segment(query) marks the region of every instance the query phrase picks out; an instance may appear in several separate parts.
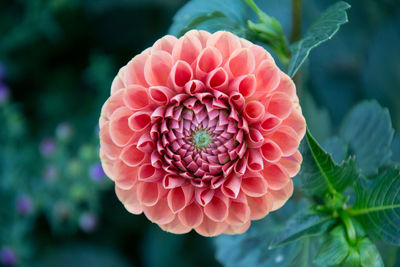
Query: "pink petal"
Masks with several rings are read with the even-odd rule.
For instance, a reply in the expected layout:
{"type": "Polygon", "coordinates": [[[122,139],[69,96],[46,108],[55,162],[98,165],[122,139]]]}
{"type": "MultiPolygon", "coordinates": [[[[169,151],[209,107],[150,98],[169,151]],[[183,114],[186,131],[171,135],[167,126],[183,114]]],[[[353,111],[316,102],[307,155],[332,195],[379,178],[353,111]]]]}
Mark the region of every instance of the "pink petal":
{"type": "Polygon", "coordinates": [[[264,166],[263,159],[261,153],[256,149],[248,149],[246,154],[247,158],[247,165],[249,169],[255,172],[262,170],[264,166]]]}
{"type": "Polygon", "coordinates": [[[196,78],[200,80],[204,80],[206,77],[208,73],[221,66],[222,62],[222,56],[218,49],[214,47],[207,47],[203,49],[198,57],[196,65],[196,78]]]}
{"type": "Polygon", "coordinates": [[[137,195],[137,187],[135,186],[128,190],[126,190],[122,189],[117,186],[115,186],[115,190],[116,194],[127,210],[132,213],[137,215],[142,213],[143,209],[142,210],[142,206],[139,201],[137,195]]]}
{"type": "Polygon", "coordinates": [[[122,67],[119,71],[117,75],[114,79],[111,86],[111,95],[116,93],[118,91],[126,87],[125,86],[123,79],[123,78],[125,74],[126,67],[122,67]]]}
{"type": "Polygon", "coordinates": [[[133,132],[132,131],[129,127],[128,122],[129,117],[132,115],[132,111],[125,107],[120,107],[113,113],[110,119],[109,129],[110,133],[110,136],[114,143],[119,146],[123,146],[127,145],[133,136],[133,132]]]}
{"type": "Polygon", "coordinates": [[[198,204],[199,204],[202,206],[204,206],[208,204],[212,199],[214,197],[215,191],[211,189],[203,188],[196,188],[195,193],[195,198],[198,204]]]}
{"type": "Polygon", "coordinates": [[[290,177],[294,177],[300,170],[300,168],[302,161],[302,156],[299,151],[296,151],[295,153],[287,157],[282,157],[278,163],[279,167],[283,169],[287,172],[290,177]]]}
{"type": "Polygon", "coordinates": [[[114,160],[118,158],[120,154],[122,149],[115,144],[112,140],[110,136],[109,129],[109,124],[107,121],[100,130],[99,134],[100,138],[100,144],[102,152],[111,160],[114,160]]]}
{"type": "Polygon", "coordinates": [[[168,174],[164,176],[162,184],[165,189],[172,189],[178,187],[179,187],[183,184],[184,184],[186,180],[182,177],[178,175],[168,174]]]}
{"type": "Polygon", "coordinates": [[[172,58],[170,54],[164,51],[156,51],[150,55],[145,64],[144,69],[144,75],[146,80],[149,85],[154,86],[158,85],[167,86],[168,77],[172,67],[173,63],[172,58]]]}
{"type": "Polygon", "coordinates": [[[138,180],[137,177],[138,169],[127,165],[122,161],[120,160],[115,163],[114,167],[113,172],[115,175],[115,182],[118,187],[125,190],[129,190],[131,188],[136,184],[138,180]]]}
{"type": "Polygon", "coordinates": [[[265,112],[265,108],[263,104],[256,100],[254,100],[247,103],[244,108],[244,116],[250,125],[260,121],[264,116],[265,112]]]}
{"type": "Polygon", "coordinates": [[[228,75],[224,69],[220,67],[216,69],[215,69],[209,73],[208,74],[206,80],[206,84],[208,88],[219,91],[223,92],[227,89],[228,85],[228,75]]]}
{"type": "Polygon", "coordinates": [[[223,222],[226,218],[228,215],[229,201],[226,197],[222,196],[215,196],[208,204],[204,206],[204,213],[212,220],[216,222],[223,222]]]}
{"type": "Polygon", "coordinates": [[[298,148],[300,141],[298,137],[296,132],[291,128],[286,126],[282,126],[273,133],[270,137],[271,140],[277,144],[280,148],[283,154],[283,156],[288,156],[294,153],[295,153],[298,148]]]}
{"type": "Polygon", "coordinates": [[[131,85],[124,90],[123,99],[124,104],[129,108],[133,110],[137,110],[146,108],[149,104],[149,98],[148,91],[145,87],[138,85],[131,85]]]}
{"type": "Polygon", "coordinates": [[[260,131],[255,128],[251,128],[249,129],[249,133],[246,137],[247,144],[249,148],[258,148],[262,146],[264,142],[264,138],[260,131]]]}
{"type": "Polygon", "coordinates": [[[196,59],[202,49],[202,45],[196,34],[188,34],[189,33],[186,34],[180,38],[174,47],[172,53],[174,60],[181,60],[186,61],[189,65],[193,63],[196,59]]]}
{"type": "Polygon", "coordinates": [[[233,52],[237,49],[241,48],[241,44],[239,38],[231,33],[223,31],[220,31],[215,33],[209,38],[207,42],[207,46],[209,46],[216,47],[220,52],[224,60],[224,61],[228,59],[233,52]]]}
{"type": "Polygon", "coordinates": [[[101,114],[108,120],[114,112],[117,109],[124,105],[123,98],[123,90],[119,90],[114,94],[109,97],[105,103],[102,108],[101,114]]]}
{"type": "Polygon", "coordinates": [[[267,193],[268,188],[268,184],[264,178],[261,174],[256,172],[251,172],[253,173],[246,173],[243,177],[241,187],[242,191],[247,195],[251,197],[260,197],[267,193]]]}
{"type": "Polygon", "coordinates": [[[283,120],[287,118],[291,112],[293,107],[293,103],[289,98],[288,96],[282,93],[274,93],[269,100],[267,110],[267,112],[283,120]]]}
{"type": "Polygon", "coordinates": [[[256,91],[263,92],[270,92],[274,90],[278,86],[280,79],[280,71],[272,60],[268,59],[263,61],[258,66],[255,73],[256,73],[257,87],[256,91]]]}
{"type": "Polygon", "coordinates": [[[239,193],[241,185],[241,177],[237,175],[233,174],[231,174],[225,181],[222,186],[222,188],[221,188],[223,193],[226,197],[236,199],[239,193]]]}
{"type": "Polygon", "coordinates": [[[138,132],[142,131],[148,127],[150,126],[151,119],[150,117],[150,113],[146,111],[137,111],[131,116],[130,116],[128,120],[128,124],[130,128],[131,129],[138,132]]]}
{"type": "Polygon", "coordinates": [[[120,158],[125,164],[131,167],[135,167],[139,165],[144,161],[146,157],[146,153],[139,150],[137,146],[133,144],[125,147],[124,148],[121,153],[120,158]]]}
{"type": "Polygon", "coordinates": [[[168,224],[168,223],[172,222],[175,218],[175,216],[169,208],[167,203],[167,199],[165,198],[161,198],[155,205],[151,206],[143,206],[143,209],[144,213],[149,220],[160,225],[168,224]]]}
{"type": "Polygon", "coordinates": [[[161,169],[156,168],[154,167],[150,164],[144,164],[139,167],[138,178],[139,181],[152,182],[157,182],[162,180],[165,175],[165,172],[161,169]]]}
{"type": "Polygon", "coordinates": [[[285,125],[290,127],[296,132],[299,139],[301,139],[304,137],[306,130],[306,122],[301,112],[300,108],[293,108],[291,113],[290,114],[282,123],[282,125],[285,125]]]}
{"type": "Polygon", "coordinates": [[[282,121],[277,117],[271,114],[266,114],[262,120],[259,126],[259,130],[264,134],[269,134],[275,131],[280,126],[282,121]]]}
{"type": "Polygon", "coordinates": [[[136,56],[127,64],[124,77],[125,79],[125,83],[127,86],[137,84],[135,85],[140,85],[145,87],[149,86],[145,78],[145,65],[148,60],[149,56],[143,53],[136,56]]]}
{"type": "Polygon", "coordinates": [[[234,79],[233,81],[230,85],[230,89],[233,90],[238,91],[243,97],[247,98],[253,95],[256,90],[256,85],[257,83],[254,74],[250,74],[246,75],[240,76],[234,79]]]}
{"type": "Polygon", "coordinates": [[[189,232],[193,229],[190,227],[186,226],[183,224],[181,222],[177,216],[176,216],[173,221],[170,222],[170,223],[159,225],[161,226],[159,227],[165,231],[170,232],[176,234],[184,234],[189,232]]]}
{"type": "Polygon", "coordinates": [[[159,187],[157,183],[149,182],[141,182],[137,184],[138,201],[139,199],[140,203],[146,206],[154,206],[157,202],[157,201],[162,199],[160,193],[159,187]]]}
{"type": "Polygon", "coordinates": [[[100,147],[100,153],[99,153],[101,161],[102,167],[106,175],[112,180],[116,179],[114,177],[113,169],[114,161],[112,160],[104,154],[103,150],[100,147]]]}
{"type": "Polygon", "coordinates": [[[147,133],[142,134],[137,143],[137,147],[140,151],[144,152],[148,152],[149,153],[153,151],[154,151],[154,143],[152,139],[151,138],[150,133],[146,132],[147,133]]]}
{"type": "Polygon", "coordinates": [[[158,105],[164,105],[168,104],[170,99],[175,95],[174,91],[167,87],[163,86],[151,86],[149,89],[150,98],[158,105]]]}
{"type": "Polygon", "coordinates": [[[169,78],[169,83],[170,87],[175,89],[176,92],[181,93],[184,91],[184,87],[187,82],[191,81],[193,77],[193,73],[192,69],[188,63],[184,61],[180,60],[178,60],[172,68],[171,71],[169,78]]]}
{"type": "Polygon", "coordinates": [[[206,216],[204,216],[202,223],[197,227],[195,229],[196,232],[201,235],[210,237],[212,236],[216,236],[222,234],[228,226],[226,223],[222,222],[216,222],[210,219],[206,216]]]}
{"type": "Polygon", "coordinates": [[[230,76],[234,78],[239,76],[246,75],[253,72],[255,67],[255,60],[253,55],[251,51],[247,48],[241,48],[243,49],[238,49],[233,52],[230,56],[230,57],[225,66],[230,76]]]}
{"type": "Polygon", "coordinates": [[[224,230],[224,234],[232,235],[241,234],[245,232],[249,229],[251,223],[252,222],[248,221],[247,222],[241,225],[229,225],[225,231],[224,230]]]}
{"type": "Polygon", "coordinates": [[[202,81],[196,80],[192,80],[185,84],[185,92],[190,95],[194,95],[195,93],[199,93],[204,91],[205,90],[205,86],[202,81]]]}
{"type": "Polygon", "coordinates": [[[173,213],[176,213],[182,211],[189,203],[192,199],[194,190],[193,189],[192,185],[186,185],[188,186],[178,187],[174,188],[170,190],[167,197],[168,203],[169,206],[173,213]]]}
{"type": "Polygon", "coordinates": [[[270,140],[268,140],[261,146],[260,150],[263,157],[267,162],[272,162],[270,163],[276,162],[280,160],[282,155],[282,152],[280,148],[277,144],[270,140]]]}
{"type": "Polygon", "coordinates": [[[269,194],[272,196],[273,200],[273,204],[272,211],[276,210],[282,207],[288,199],[292,196],[293,192],[293,183],[291,179],[284,187],[279,190],[269,190],[269,194]]]}
{"type": "Polygon", "coordinates": [[[249,50],[252,52],[255,59],[255,66],[259,66],[262,62],[266,60],[267,61],[274,62],[273,58],[262,46],[252,44],[248,46],[249,50]]]}
{"type": "Polygon", "coordinates": [[[201,207],[195,202],[192,202],[191,204],[185,207],[182,211],[178,213],[178,216],[180,220],[184,225],[188,227],[195,228],[201,224],[203,220],[203,211],[201,207]]]}
{"type": "Polygon", "coordinates": [[[264,218],[272,209],[273,203],[273,199],[271,195],[267,193],[267,194],[264,195],[260,197],[249,197],[247,198],[249,207],[250,209],[250,219],[253,220],[258,220],[264,218]]]}
{"type": "Polygon", "coordinates": [[[280,74],[281,75],[280,82],[278,86],[275,91],[276,92],[284,93],[285,94],[289,96],[289,98],[293,100],[296,96],[296,89],[295,85],[293,81],[288,75],[281,71],[280,74]]]}
{"type": "Polygon", "coordinates": [[[246,201],[246,203],[234,201],[233,200],[230,204],[229,210],[229,214],[226,221],[228,224],[237,226],[238,225],[242,225],[249,221],[250,217],[250,209],[246,201]]]}
{"type": "Polygon", "coordinates": [[[169,35],[167,35],[163,37],[156,41],[152,47],[152,52],[160,50],[162,50],[171,54],[172,54],[173,47],[175,46],[178,40],[175,36],[169,35]]]}
{"type": "Polygon", "coordinates": [[[286,173],[278,166],[274,164],[263,169],[262,172],[265,179],[267,180],[269,188],[273,190],[278,190],[284,187],[290,180],[290,178],[287,173],[286,173]]]}

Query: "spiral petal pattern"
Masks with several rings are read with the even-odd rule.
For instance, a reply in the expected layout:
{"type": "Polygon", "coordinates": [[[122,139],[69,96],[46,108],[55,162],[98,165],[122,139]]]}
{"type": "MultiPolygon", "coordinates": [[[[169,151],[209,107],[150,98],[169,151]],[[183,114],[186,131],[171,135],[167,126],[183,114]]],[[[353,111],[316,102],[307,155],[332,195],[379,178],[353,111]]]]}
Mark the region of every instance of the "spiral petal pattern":
{"type": "Polygon", "coordinates": [[[160,226],[163,230],[179,234],[194,230],[203,236],[244,233],[250,226],[251,220],[261,219],[271,211],[279,209],[293,193],[292,177],[298,173],[303,158],[298,150],[299,144],[305,133],[306,125],[301,110],[293,81],[277,67],[271,55],[261,47],[227,32],[222,31],[211,34],[205,31],[191,30],[179,39],[172,36],[166,36],[160,39],[151,47],[135,57],[119,71],[112,84],[110,96],[103,106],[100,119],[100,155],[105,173],[115,182],[116,194],[128,211],[134,214],[144,213],[148,219],[160,226]]]}

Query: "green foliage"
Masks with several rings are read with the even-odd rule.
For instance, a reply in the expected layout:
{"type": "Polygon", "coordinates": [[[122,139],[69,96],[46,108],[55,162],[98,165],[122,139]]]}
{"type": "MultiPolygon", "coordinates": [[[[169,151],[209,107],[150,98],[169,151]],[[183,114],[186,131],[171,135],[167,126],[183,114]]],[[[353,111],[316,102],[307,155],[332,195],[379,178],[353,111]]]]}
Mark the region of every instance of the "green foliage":
{"type": "Polygon", "coordinates": [[[330,216],[322,214],[316,213],[313,209],[309,208],[310,209],[304,209],[299,212],[290,219],[287,222],[285,227],[275,239],[272,244],[272,247],[276,247],[281,246],[285,244],[293,242],[301,238],[312,236],[320,235],[326,232],[329,227],[334,224],[335,220],[330,216]]]}
{"type": "Polygon", "coordinates": [[[247,30],[245,26],[246,17],[245,4],[240,0],[227,1],[223,0],[212,0],[208,1],[198,0],[192,0],[182,7],[175,15],[173,19],[173,22],[169,30],[169,34],[180,36],[192,29],[201,29],[213,32],[220,30],[226,30],[234,33],[238,35],[244,36],[247,30]]]}
{"type": "Polygon", "coordinates": [[[322,266],[330,266],[340,264],[348,255],[349,251],[348,246],[345,235],[346,235],[344,228],[342,226],[338,226],[329,233],[324,239],[315,257],[314,261],[317,265],[322,266]]]}
{"type": "Polygon", "coordinates": [[[341,1],[329,7],[311,26],[308,30],[303,38],[299,41],[295,43],[291,46],[292,53],[289,66],[288,73],[289,76],[293,77],[304,62],[308,56],[311,50],[327,40],[332,38],[334,34],[338,31],[341,25],[347,22],[347,15],[346,10],[350,8],[350,5],[345,2],[341,1]]]}
{"type": "Polygon", "coordinates": [[[301,176],[302,186],[302,190],[309,195],[318,195],[323,196],[327,193],[341,192],[350,184],[355,181],[359,175],[355,165],[355,158],[350,157],[339,165],[334,162],[331,155],[324,151],[323,149],[313,137],[307,129],[306,138],[309,148],[305,153],[301,176]]]}
{"type": "Polygon", "coordinates": [[[348,211],[350,215],[357,216],[363,223],[364,227],[370,231],[375,236],[393,245],[400,246],[400,233],[399,229],[400,221],[400,173],[398,168],[390,168],[375,176],[372,180],[359,179],[355,187],[357,199],[356,204],[348,211]]]}
{"type": "Polygon", "coordinates": [[[358,105],[348,114],[341,127],[340,134],[342,138],[346,141],[350,148],[350,152],[356,156],[356,160],[357,166],[364,175],[371,175],[378,172],[378,168],[383,166],[391,158],[390,147],[394,131],[392,128],[392,124],[388,110],[381,108],[377,102],[373,101],[368,101],[358,105]]]}

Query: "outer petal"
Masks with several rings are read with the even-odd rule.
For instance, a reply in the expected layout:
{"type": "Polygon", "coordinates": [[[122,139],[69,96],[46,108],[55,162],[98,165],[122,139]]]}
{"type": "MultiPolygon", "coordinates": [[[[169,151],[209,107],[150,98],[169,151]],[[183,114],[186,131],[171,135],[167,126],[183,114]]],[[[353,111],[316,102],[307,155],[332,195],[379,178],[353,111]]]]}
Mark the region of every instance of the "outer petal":
{"type": "Polygon", "coordinates": [[[269,190],[269,194],[272,196],[273,200],[273,202],[272,211],[276,210],[282,207],[288,199],[292,196],[293,192],[293,183],[291,179],[284,187],[279,190],[269,190]]]}
{"type": "Polygon", "coordinates": [[[137,186],[135,186],[128,190],[124,190],[120,188],[117,186],[115,186],[116,195],[117,195],[119,199],[124,205],[126,209],[130,212],[134,214],[141,214],[143,210],[141,205],[137,197],[137,186]]]}
{"type": "Polygon", "coordinates": [[[216,236],[221,234],[225,231],[228,226],[229,225],[224,222],[216,222],[210,219],[206,216],[205,216],[202,223],[197,227],[196,226],[195,231],[201,235],[210,237],[212,236],[216,236]]]}
{"type": "Polygon", "coordinates": [[[176,234],[184,234],[189,232],[193,229],[190,227],[186,226],[180,222],[179,218],[177,217],[175,217],[175,219],[169,223],[160,225],[160,228],[164,230],[165,231],[170,232],[176,234]]]}

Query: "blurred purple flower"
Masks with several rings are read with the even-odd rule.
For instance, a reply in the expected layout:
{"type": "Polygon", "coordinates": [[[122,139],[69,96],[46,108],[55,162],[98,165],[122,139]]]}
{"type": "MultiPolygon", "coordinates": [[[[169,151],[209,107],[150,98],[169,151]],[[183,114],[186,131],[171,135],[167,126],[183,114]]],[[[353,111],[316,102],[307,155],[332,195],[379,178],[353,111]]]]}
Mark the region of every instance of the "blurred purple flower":
{"type": "Polygon", "coordinates": [[[24,216],[30,215],[33,211],[33,204],[31,198],[27,195],[20,195],[16,200],[16,204],[15,202],[17,212],[21,215],[24,216]]]}
{"type": "Polygon", "coordinates": [[[91,212],[86,212],[82,214],[79,221],[80,227],[84,232],[89,233],[93,232],[96,228],[98,224],[98,220],[97,215],[91,212]]]}
{"type": "Polygon", "coordinates": [[[13,249],[8,247],[3,247],[0,251],[0,261],[2,265],[7,266],[15,266],[17,263],[17,257],[13,249]]]}
{"type": "Polygon", "coordinates": [[[9,88],[5,85],[1,83],[0,84],[0,104],[6,102],[8,100],[9,96],[9,88]]]}
{"type": "Polygon", "coordinates": [[[40,153],[45,157],[49,157],[49,156],[53,155],[56,149],[56,143],[54,139],[52,138],[47,138],[43,140],[42,141],[39,146],[40,153]]]}
{"type": "Polygon", "coordinates": [[[44,180],[48,182],[52,182],[56,180],[58,173],[58,172],[57,168],[53,165],[48,165],[44,167],[43,174],[44,180]]]}
{"type": "Polygon", "coordinates": [[[100,181],[104,180],[105,176],[105,174],[103,170],[102,166],[100,162],[95,162],[97,163],[92,164],[89,170],[89,174],[92,180],[96,182],[100,182],[100,181]]]}
{"type": "Polygon", "coordinates": [[[68,141],[71,137],[73,133],[73,130],[71,125],[67,122],[61,122],[56,128],[56,134],[57,138],[64,141],[68,141]]]}

